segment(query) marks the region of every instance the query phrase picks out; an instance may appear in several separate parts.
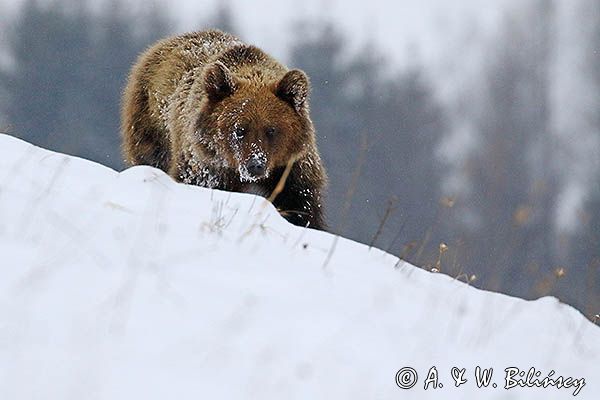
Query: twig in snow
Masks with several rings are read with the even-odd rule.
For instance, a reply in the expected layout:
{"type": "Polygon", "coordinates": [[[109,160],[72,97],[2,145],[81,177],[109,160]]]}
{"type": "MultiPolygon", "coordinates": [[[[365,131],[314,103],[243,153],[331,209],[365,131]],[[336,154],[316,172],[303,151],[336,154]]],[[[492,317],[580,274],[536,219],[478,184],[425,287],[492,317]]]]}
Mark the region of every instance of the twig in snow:
{"type": "Polygon", "coordinates": [[[388,200],[388,205],[386,209],[386,211],[372,240],[369,245],[369,249],[373,246],[381,234],[383,230],[384,226],[392,212],[396,209],[395,202],[396,204],[397,200],[395,196],[394,196],[388,200]]]}
{"type": "Polygon", "coordinates": [[[340,236],[336,235],[335,236],[333,240],[332,245],[328,253],[323,265],[323,268],[326,268],[331,259],[337,244],[339,237],[340,236]]]}

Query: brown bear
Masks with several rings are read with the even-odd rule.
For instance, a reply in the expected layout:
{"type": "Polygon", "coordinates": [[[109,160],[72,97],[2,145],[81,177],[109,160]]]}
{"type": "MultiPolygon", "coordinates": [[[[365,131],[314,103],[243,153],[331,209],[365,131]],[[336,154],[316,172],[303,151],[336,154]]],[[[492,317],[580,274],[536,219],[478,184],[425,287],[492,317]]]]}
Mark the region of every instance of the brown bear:
{"type": "Polygon", "coordinates": [[[310,86],[306,74],[299,70],[289,70],[257,47],[245,44],[232,35],[215,30],[190,33],[161,40],[144,52],[133,67],[124,92],[122,106],[123,152],[129,165],[149,165],[162,169],[178,181],[210,188],[258,194],[266,197],[271,195],[288,167],[284,188],[274,198],[273,203],[284,217],[294,224],[320,229],[325,227],[321,202],[322,192],[326,183],[326,173],[317,150],[314,127],[309,115],[308,95],[310,86]]]}

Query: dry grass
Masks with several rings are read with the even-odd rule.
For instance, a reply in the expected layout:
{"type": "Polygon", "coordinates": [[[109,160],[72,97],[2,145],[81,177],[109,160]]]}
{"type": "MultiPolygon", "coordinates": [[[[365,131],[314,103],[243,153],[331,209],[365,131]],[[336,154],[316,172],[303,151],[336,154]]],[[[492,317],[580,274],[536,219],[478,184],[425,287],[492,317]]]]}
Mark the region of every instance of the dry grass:
{"type": "MultiPolygon", "coordinates": [[[[451,213],[441,213],[445,210],[450,211],[458,204],[456,197],[442,197],[434,222],[426,231],[423,238],[415,240],[406,237],[405,228],[405,220],[401,221],[397,231],[386,251],[399,254],[400,259],[432,272],[444,273],[468,284],[476,283],[479,288],[506,293],[510,295],[532,299],[550,295],[568,303],[582,311],[593,322],[600,325],[600,258],[591,261],[585,270],[571,268],[567,265],[544,265],[545,255],[523,264],[518,282],[508,277],[508,263],[515,260],[515,256],[527,251],[528,243],[521,240],[520,230],[527,229],[532,220],[536,210],[530,205],[519,205],[504,225],[500,224],[492,228],[499,230],[505,225],[511,227],[502,248],[509,254],[489,252],[490,258],[483,259],[475,254],[486,254],[484,249],[473,249],[473,238],[449,240],[439,240],[443,235],[446,220],[440,216],[449,217],[451,213]],[[577,282],[584,282],[585,287],[578,290],[577,282]]],[[[388,220],[391,210],[395,209],[389,203],[379,223],[377,231],[370,243],[372,247],[380,237],[383,227],[388,220]]],[[[498,243],[488,243],[491,249],[498,243]]]]}
{"type": "Polygon", "coordinates": [[[296,158],[290,158],[282,175],[273,191],[270,195],[267,200],[272,203],[275,199],[283,190],[286,182],[288,178],[292,167],[297,160],[296,158]]]}
{"type": "Polygon", "coordinates": [[[387,221],[392,214],[396,210],[397,198],[393,197],[388,200],[388,204],[384,214],[380,221],[380,223],[375,234],[374,235],[369,245],[369,249],[373,247],[377,240],[380,236],[387,221]]]}
{"type": "Polygon", "coordinates": [[[344,201],[341,212],[341,219],[342,223],[339,228],[340,233],[344,234],[347,228],[348,214],[352,205],[353,200],[366,158],[367,152],[369,147],[368,138],[368,132],[363,131],[357,159],[351,178],[350,184],[344,198],[344,201]]]}

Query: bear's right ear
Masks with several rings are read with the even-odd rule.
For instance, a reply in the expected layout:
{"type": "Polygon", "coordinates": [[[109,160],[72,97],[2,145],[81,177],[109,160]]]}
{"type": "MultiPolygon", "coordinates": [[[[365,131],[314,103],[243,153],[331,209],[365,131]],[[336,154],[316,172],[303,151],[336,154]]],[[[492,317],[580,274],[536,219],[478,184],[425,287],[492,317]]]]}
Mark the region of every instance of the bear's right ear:
{"type": "Polygon", "coordinates": [[[227,67],[219,61],[213,63],[206,66],[204,70],[203,80],[204,84],[204,89],[208,97],[212,101],[219,101],[233,94],[237,87],[235,79],[227,67]]]}

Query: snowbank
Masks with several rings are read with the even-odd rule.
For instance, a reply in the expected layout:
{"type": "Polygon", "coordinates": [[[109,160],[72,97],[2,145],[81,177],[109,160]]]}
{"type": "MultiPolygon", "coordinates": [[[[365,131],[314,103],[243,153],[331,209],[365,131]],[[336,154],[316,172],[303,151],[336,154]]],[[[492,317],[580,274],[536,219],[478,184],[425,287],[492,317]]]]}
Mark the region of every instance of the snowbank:
{"type": "MultiPolygon", "coordinates": [[[[263,198],[176,184],[159,170],[139,166],[119,173],[91,162],[43,150],[11,137],[0,134],[0,399],[393,399],[410,398],[453,399],[569,399],[582,383],[577,398],[598,399],[600,392],[600,330],[577,311],[548,297],[532,302],[472,288],[445,275],[430,273],[400,261],[388,254],[342,238],[288,224],[263,198]],[[508,367],[540,371],[539,378],[572,377],[567,388],[505,388],[508,367]],[[401,389],[396,382],[396,372],[410,366],[418,373],[418,382],[412,389],[401,389]],[[488,388],[476,388],[475,367],[493,368],[493,376],[488,388]],[[424,389],[424,381],[434,366],[443,387],[424,389]],[[451,367],[465,368],[465,384],[455,388],[451,367]]],[[[401,385],[410,384],[409,373],[399,375],[401,385]]]]}

